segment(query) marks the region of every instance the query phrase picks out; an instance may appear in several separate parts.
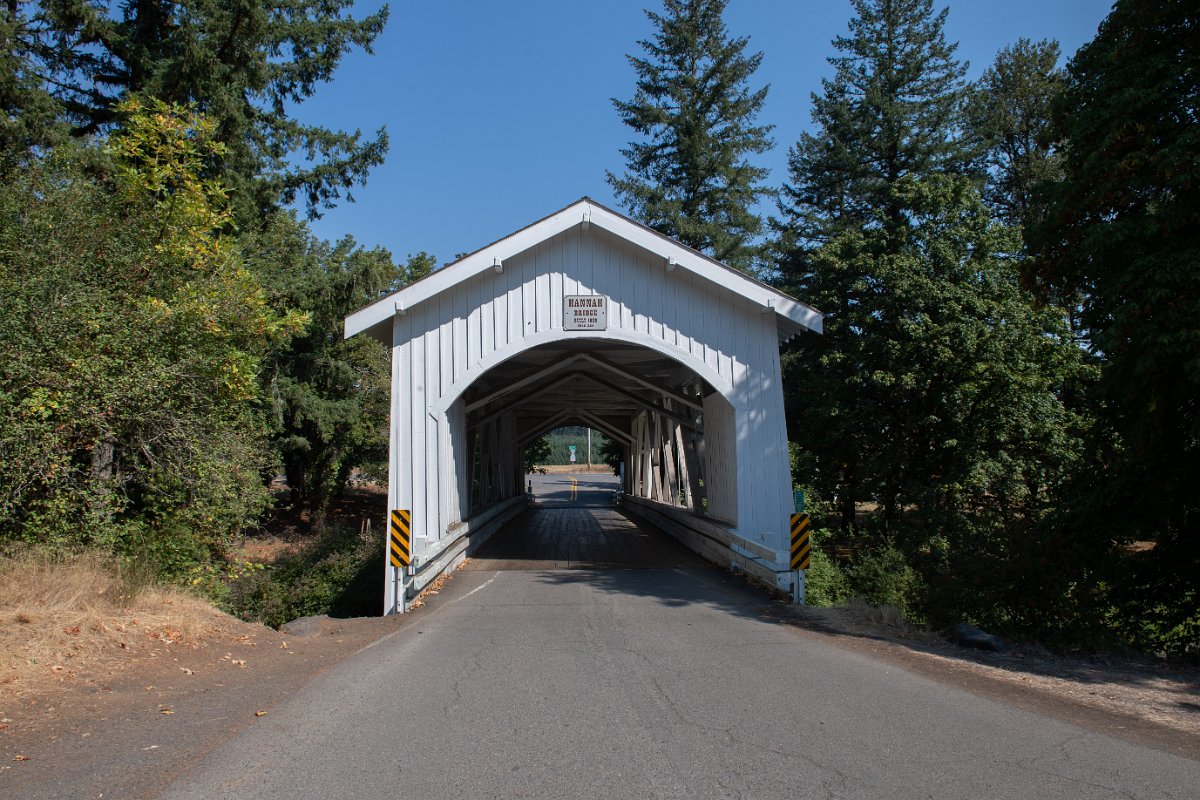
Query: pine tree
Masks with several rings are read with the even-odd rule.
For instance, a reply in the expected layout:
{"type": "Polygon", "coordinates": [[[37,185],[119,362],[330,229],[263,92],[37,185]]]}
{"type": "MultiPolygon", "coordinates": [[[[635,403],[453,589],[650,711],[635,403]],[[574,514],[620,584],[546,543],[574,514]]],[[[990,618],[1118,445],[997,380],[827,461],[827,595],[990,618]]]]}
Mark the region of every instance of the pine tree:
{"type": "Polygon", "coordinates": [[[58,114],[56,105],[34,70],[27,56],[31,46],[46,47],[36,28],[18,13],[19,5],[10,2],[6,7],[0,7],[0,177],[23,162],[34,148],[46,146],[63,131],[55,124],[58,114]]]}
{"type": "Polygon", "coordinates": [[[851,0],[857,16],[850,22],[850,36],[839,36],[832,42],[841,55],[828,59],[835,70],[834,78],[822,80],[822,94],[812,94],[814,133],[804,133],[789,151],[789,182],[781,193],[782,230],[789,248],[803,249],[818,245],[839,228],[876,224],[902,225],[905,200],[896,195],[896,186],[906,177],[967,170],[966,150],[957,136],[966,67],[953,56],[957,46],[945,41],[944,26],[948,8],[934,15],[932,0],[851,0]]]}
{"type": "Polygon", "coordinates": [[[852,0],[857,15],[850,23],[850,36],[835,37],[834,78],[822,80],[823,94],[812,96],[815,132],[803,134],[789,153],[789,183],[782,188],[780,203],[781,219],[774,220],[780,284],[825,312],[825,334],[784,357],[786,367],[797,377],[786,381],[791,421],[805,431],[815,424],[828,434],[807,443],[820,450],[821,484],[840,498],[843,524],[853,525],[855,501],[886,491],[877,472],[886,458],[878,428],[885,423],[872,403],[856,402],[850,393],[871,367],[868,360],[882,342],[865,340],[864,329],[887,299],[874,257],[895,251],[906,227],[906,187],[911,180],[966,170],[966,152],[955,138],[965,67],[954,58],[955,46],[946,42],[943,30],[947,12],[933,13],[932,0],[852,0]],[[850,241],[858,250],[853,254],[844,251],[850,241]],[[856,237],[869,228],[877,233],[856,237]]]}
{"type": "Polygon", "coordinates": [[[944,591],[938,582],[947,574],[983,580],[979,565],[1001,563],[1014,526],[1031,524],[1047,511],[1047,495],[1079,452],[1074,419],[1059,400],[1058,389],[1079,362],[1058,309],[1034,309],[1008,256],[1017,246],[1013,231],[995,222],[982,201],[960,122],[963,68],[944,39],[945,11],[935,15],[930,0],[856,0],[850,36],[834,41],[843,55],[831,60],[837,71],[814,102],[815,133],[804,135],[791,154],[791,181],[782,198],[780,281],[825,312],[825,335],[800,340],[785,357],[790,427],[814,467],[813,482],[822,493],[838,497],[844,527],[856,526],[856,504],[870,499],[880,508],[872,528],[922,570],[945,615],[966,611],[981,619],[990,609],[963,594],[961,582],[944,591]]]}
{"type": "MultiPolygon", "coordinates": [[[[265,213],[301,198],[313,217],[365,178],[370,168],[381,163],[388,144],[383,128],[373,138],[301,123],[291,110],[330,78],[344,55],[355,46],[369,51],[386,22],[387,8],[358,20],[346,13],[353,0],[293,0],[282,5],[246,0],[231,3],[208,0],[131,0],[117,5],[91,0],[63,0],[41,4],[10,3],[6,23],[24,71],[42,77],[42,87],[56,103],[58,114],[80,137],[108,131],[119,122],[117,105],[133,94],[195,108],[214,124],[226,150],[216,167],[234,199],[242,225],[255,222],[265,213]]],[[[34,96],[18,111],[22,116],[39,111],[41,96],[34,96]]]]}
{"type": "Polygon", "coordinates": [[[621,151],[626,161],[626,172],[621,178],[610,172],[606,177],[620,200],[638,220],[706,254],[745,271],[753,270],[762,223],[753,208],[769,191],[762,185],[768,170],[753,165],[747,157],[771,149],[770,126],[754,124],[767,95],[767,86],[754,91],[747,85],[763,59],[761,53],[746,55],[747,38],[730,38],[722,17],[728,0],[664,0],[664,13],[645,12],[657,30],[652,38],[638,42],[647,57],[628,56],[638,76],[635,96],[629,101],[612,100],[623,122],[645,140],[633,142],[621,151]]]}
{"type": "Polygon", "coordinates": [[[1059,43],[1048,39],[1037,42],[1021,39],[999,52],[994,62],[971,88],[966,109],[967,125],[980,146],[987,175],[984,196],[1002,221],[1026,229],[1035,219],[1034,187],[1043,182],[1055,180],[1062,174],[1058,154],[1051,144],[1051,106],[1065,86],[1065,72],[1057,66],[1060,55],[1059,43]]]}

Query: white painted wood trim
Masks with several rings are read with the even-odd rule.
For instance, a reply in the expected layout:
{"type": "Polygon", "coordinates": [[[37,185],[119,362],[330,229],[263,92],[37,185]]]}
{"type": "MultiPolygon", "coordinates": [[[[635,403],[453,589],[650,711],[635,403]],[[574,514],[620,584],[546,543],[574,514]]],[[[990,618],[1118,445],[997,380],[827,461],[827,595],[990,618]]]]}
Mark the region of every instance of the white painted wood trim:
{"type": "Polygon", "coordinates": [[[584,337],[575,332],[555,329],[544,331],[517,339],[504,347],[497,349],[472,365],[462,378],[448,386],[444,395],[430,406],[430,414],[443,415],[452,403],[456,401],[476,379],[494,367],[530,349],[548,343],[574,339],[598,339],[639,345],[668,357],[694,371],[726,399],[737,412],[741,412],[741,401],[730,380],[705,361],[678,346],[653,337],[643,332],[625,328],[604,331],[589,331],[584,337]]]}
{"type": "Polygon", "coordinates": [[[774,305],[774,312],[795,327],[822,333],[822,315],[816,310],[776,290],[633,221],[587,198],[583,198],[561,210],[451,264],[385,298],[353,313],[345,318],[344,337],[349,338],[385,323],[400,311],[406,313],[420,304],[503,263],[507,260],[587,220],[617,236],[663,259],[664,265],[672,263],[762,307],[774,305]]]}

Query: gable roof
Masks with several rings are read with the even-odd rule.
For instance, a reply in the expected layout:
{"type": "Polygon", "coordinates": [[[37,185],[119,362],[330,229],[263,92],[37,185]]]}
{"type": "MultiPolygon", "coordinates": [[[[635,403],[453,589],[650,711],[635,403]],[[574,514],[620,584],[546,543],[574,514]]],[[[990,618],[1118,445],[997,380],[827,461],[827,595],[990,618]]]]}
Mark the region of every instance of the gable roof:
{"type": "Polygon", "coordinates": [[[390,324],[397,311],[410,309],[577,225],[592,224],[661,257],[676,268],[686,269],[726,291],[735,293],[762,307],[773,309],[776,318],[780,341],[785,341],[801,331],[822,332],[822,316],[820,312],[796,299],[627,217],[585,196],[564,208],[462,258],[382,299],[345,317],[345,339],[363,332],[390,344],[390,324]]]}

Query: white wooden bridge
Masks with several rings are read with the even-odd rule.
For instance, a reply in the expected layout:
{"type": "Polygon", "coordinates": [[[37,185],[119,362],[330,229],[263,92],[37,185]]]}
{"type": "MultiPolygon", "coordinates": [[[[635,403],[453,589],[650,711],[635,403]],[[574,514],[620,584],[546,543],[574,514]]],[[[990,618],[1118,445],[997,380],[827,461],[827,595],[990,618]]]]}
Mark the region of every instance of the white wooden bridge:
{"type": "Polygon", "coordinates": [[[780,589],[788,588],[788,521],[792,503],[778,346],[800,332],[821,332],[821,315],[811,307],[585,198],[453,263],[346,318],[345,336],[368,334],[392,346],[392,373],[389,506],[411,514],[411,566],[387,567],[385,610],[403,612],[405,601],[526,507],[521,450],[536,437],[563,425],[583,425],[605,432],[625,448],[624,510],[657,525],[709,560],[742,570],[780,589]]]}

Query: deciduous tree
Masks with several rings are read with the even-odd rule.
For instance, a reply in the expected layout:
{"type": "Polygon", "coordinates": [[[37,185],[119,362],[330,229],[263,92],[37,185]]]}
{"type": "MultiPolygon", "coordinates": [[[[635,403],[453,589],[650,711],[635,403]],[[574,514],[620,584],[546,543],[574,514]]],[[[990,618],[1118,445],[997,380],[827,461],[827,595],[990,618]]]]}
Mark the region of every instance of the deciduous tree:
{"type": "Polygon", "coordinates": [[[1035,228],[1027,276],[1049,302],[1081,297],[1083,325],[1102,364],[1097,411],[1104,424],[1097,433],[1116,436],[1114,445],[1096,441],[1102,456],[1088,482],[1097,491],[1081,498],[1081,524],[1121,516],[1119,539],[1135,537],[1157,543],[1145,556],[1123,562],[1122,582],[1138,586],[1135,612],[1127,615],[1132,637],[1145,636],[1163,647],[1195,650],[1200,623],[1200,598],[1195,577],[1200,567],[1200,14],[1187,0],[1118,0],[1093,41],[1084,46],[1068,65],[1067,88],[1053,112],[1065,177],[1048,191],[1043,223],[1035,228]]]}
{"type": "Polygon", "coordinates": [[[96,544],[151,561],[170,574],[221,545],[259,515],[267,500],[259,475],[268,459],[257,375],[264,352],[300,327],[301,315],[274,311],[229,232],[223,187],[203,175],[203,164],[220,150],[209,121],[182,108],[130,102],[118,107],[125,119],[103,150],[67,144],[16,170],[0,200],[0,291],[6,299],[0,333],[0,536],[61,545],[96,544]]]}

